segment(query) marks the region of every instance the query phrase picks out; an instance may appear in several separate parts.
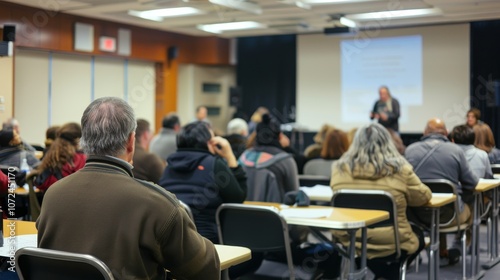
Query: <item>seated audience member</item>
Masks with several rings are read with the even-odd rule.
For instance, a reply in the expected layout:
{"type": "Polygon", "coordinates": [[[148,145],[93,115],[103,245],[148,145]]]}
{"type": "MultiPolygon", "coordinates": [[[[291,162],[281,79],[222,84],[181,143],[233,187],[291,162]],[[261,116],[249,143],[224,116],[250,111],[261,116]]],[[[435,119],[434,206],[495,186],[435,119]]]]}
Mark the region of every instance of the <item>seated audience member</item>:
{"type": "Polygon", "coordinates": [[[167,158],[167,166],[160,180],[160,185],[167,190],[175,194],[178,199],[189,205],[192,211],[197,229],[200,234],[213,242],[218,244],[218,233],[215,218],[217,208],[223,203],[240,203],[245,200],[247,188],[245,172],[238,163],[227,140],[221,137],[215,137],[207,122],[197,121],[186,125],[181,131],[178,137],[178,150],[167,158]]]}
{"type": "Polygon", "coordinates": [[[307,147],[304,152],[304,156],[308,159],[319,158],[323,147],[323,143],[326,135],[329,130],[333,129],[333,127],[327,124],[324,124],[314,137],[314,139],[313,137],[314,143],[307,147]]]}
{"type": "Polygon", "coordinates": [[[31,153],[33,153],[37,150],[36,149],[26,142],[22,140],[20,132],[20,127],[19,123],[16,119],[12,118],[10,118],[2,124],[2,130],[7,130],[7,131],[11,130],[16,132],[19,136],[21,140],[22,148],[27,151],[31,153]]]}
{"type": "Polygon", "coordinates": [[[94,100],[84,111],[81,122],[82,128],[81,146],[88,157],[85,167],[78,172],[53,184],[45,194],[40,216],[36,223],[38,231],[38,247],[92,255],[104,262],[111,270],[115,279],[166,279],[166,269],[173,278],[182,279],[220,279],[220,262],[214,245],[197,233],[195,226],[175,196],[157,185],[133,178],[131,165],[134,151],[136,121],[133,110],[124,100],[113,97],[105,97],[94,100]]]}
{"type": "Polygon", "coordinates": [[[396,147],[398,151],[401,155],[404,155],[406,148],[399,134],[397,133],[393,130],[389,128],[387,128],[391,136],[391,138],[396,147]]]}
{"type": "Polygon", "coordinates": [[[464,152],[467,160],[472,170],[478,178],[482,178],[489,179],[493,178],[492,170],[487,153],[484,151],[475,147],[474,145],[475,139],[475,134],[473,128],[466,125],[459,125],[454,127],[450,135],[451,140],[461,148],[464,152]]]}
{"type": "Polygon", "coordinates": [[[152,137],[152,133],[151,131],[149,122],[143,119],[138,119],[135,137],[136,138],[135,145],[135,150],[133,158],[133,167],[132,171],[135,178],[143,180],[150,181],[157,184],[164,170],[165,166],[165,161],[156,155],[148,152],[148,147],[152,137]]]}
{"type": "MultiPolygon", "coordinates": [[[[407,147],[405,154],[408,161],[414,168],[414,172],[422,179],[446,179],[454,183],[460,196],[459,198],[460,222],[470,221],[471,216],[470,207],[467,203],[472,203],[472,192],[476,186],[479,180],[470,167],[466,159],[464,151],[457,145],[450,142],[447,137],[448,133],[444,122],[439,119],[435,118],[428,121],[421,140],[412,144],[407,147]]],[[[445,234],[440,234],[440,255],[443,259],[443,264],[454,264],[460,260],[460,250],[456,248],[447,249],[447,242],[445,234]]],[[[415,208],[413,211],[422,223],[430,224],[430,213],[427,209],[421,208],[415,208]]],[[[441,210],[441,223],[449,222],[443,217],[454,217],[454,207],[443,207],[441,210]]],[[[449,226],[456,226],[455,219],[449,226]]]]}
{"type": "Polygon", "coordinates": [[[47,153],[50,148],[51,144],[53,143],[56,138],[56,134],[57,132],[60,128],[60,126],[50,126],[46,131],[46,136],[45,143],[44,141],[45,147],[43,152],[42,161],[43,159],[43,158],[47,153]]]}
{"type": "Polygon", "coordinates": [[[0,133],[0,164],[3,165],[10,166],[21,167],[22,158],[26,158],[27,162],[31,169],[35,168],[40,162],[34,155],[34,154],[25,150],[24,149],[20,138],[16,131],[8,130],[2,130],[0,133]]]}
{"type": "Polygon", "coordinates": [[[475,135],[475,140],[474,145],[478,148],[484,151],[488,154],[488,159],[489,157],[490,164],[500,164],[500,150],[496,148],[495,140],[492,132],[489,126],[485,123],[479,123],[473,127],[475,135]]]}
{"type": "MultiPolygon", "coordinates": [[[[331,179],[331,186],[334,191],[345,189],[382,190],[391,193],[396,203],[397,217],[399,228],[399,237],[402,259],[409,255],[408,264],[416,257],[425,246],[423,232],[417,228],[412,228],[408,221],[406,214],[407,206],[421,206],[427,203],[431,198],[432,194],[429,188],[423,184],[414,172],[412,167],[397,150],[387,130],[381,124],[373,123],[359,129],[348,151],[338,160],[334,164],[331,179]]],[[[368,229],[367,236],[368,240],[367,249],[368,266],[375,275],[375,279],[399,279],[399,273],[400,263],[387,263],[383,258],[395,254],[393,226],[381,228],[368,229]]],[[[349,242],[349,235],[344,231],[335,231],[333,232],[346,246],[349,242]]],[[[359,250],[360,241],[359,236],[355,246],[359,250]]]]}
{"type": "Polygon", "coordinates": [[[69,123],[62,126],[56,133],[56,137],[50,148],[41,163],[36,169],[37,175],[33,184],[40,190],[45,191],[53,184],[57,181],[69,175],[74,173],[84,167],[86,159],[86,157],[80,150],[79,144],[82,133],[81,130],[81,126],[77,123],[69,123]]]}
{"type": "MultiPolygon", "coordinates": [[[[0,197],[6,195],[8,191],[9,184],[8,180],[9,181],[7,174],[6,174],[1,171],[0,172],[0,197]]],[[[0,203],[1,205],[1,201],[0,203]]]]}
{"type": "Polygon", "coordinates": [[[262,116],[266,114],[270,114],[270,111],[265,107],[261,107],[258,107],[254,113],[252,115],[248,124],[248,128],[249,134],[251,134],[256,131],[257,124],[261,122],[262,120],[262,116]]]}
{"type": "Polygon", "coordinates": [[[482,123],[482,121],[480,121],[481,113],[479,109],[475,108],[471,108],[467,113],[466,118],[466,125],[472,128],[474,126],[477,124],[482,123]]]}
{"type": "MultiPolygon", "coordinates": [[[[288,146],[289,142],[288,138],[281,132],[279,124],[268,115],[262,116],[262,121],[256,127],[255,146],[245,151],[240,158],[240,162],[246,166],[253,167],[257,165],[266,166],[266,169],[270,170],[275,176],[281,198],[280,200],[283,201],[283,197],[286,192],[298,190],[299,186],[297,165],[292,155],[286,152],[284,147],[288,146]]],[[[260,177],[255,180],[256,185],[248,186],[252,188],[256,188],[263,182],[258,180],[265,180],[265,178],[260,177]]]]}
{"type": "Polygon", "coordinates": [[[158,135],[154,136],[150,144],[149,151],[157,155],[165,161],[169,155],[175,152],[177,148],[177,142],[176,138],[178,133],[180,130],[180,121],[178,115],[171,113],[163,118],[162,123],[162,127],[158,135]]]}
{"type": "Polygon", "coordinates": [[[226,138],[230,144],[233,152],[237,160],[246,149],[248,132],[248,126],[245,120],[239,118],[235,118],[230,121],[227,126],[227,136],[223,137],[226,138]]]}
{"type": "Polygon", "coordinates": [[[319,156],[323,159],[330,160],[336,160],[340,158],[348,149],[349,145],[346,133],[340,130],[336,129],[330,129],[326,134],[323,142],[321,151],[319,156]]]}

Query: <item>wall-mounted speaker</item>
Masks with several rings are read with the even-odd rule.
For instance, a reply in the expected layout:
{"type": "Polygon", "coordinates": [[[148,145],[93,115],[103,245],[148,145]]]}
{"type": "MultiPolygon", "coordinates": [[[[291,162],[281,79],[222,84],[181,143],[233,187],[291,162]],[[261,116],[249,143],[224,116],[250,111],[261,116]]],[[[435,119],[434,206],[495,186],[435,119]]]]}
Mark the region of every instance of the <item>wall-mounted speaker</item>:
{"type": "Polygon", "coordinates": [[[168,51],[167,56],[169,61],[177,58],[178,56],[178,47],[176,46],[170,46],[168,49],[168,51]]]}
{"type": "Polygon", "coordinates": [[[229,106],[235,106],[236,108],[240,108],[242,104],[242,88],[240,87],[230,87],[229,94],[229,106]]]}
{"type": "Polygon", "coordinates": [[[10,41],[14,42],[15,40],[15,32],[16,28],[15,25],[4,25],[3,28],[3,37],[2,41],[5,41],[10,42],[10,41]]]}

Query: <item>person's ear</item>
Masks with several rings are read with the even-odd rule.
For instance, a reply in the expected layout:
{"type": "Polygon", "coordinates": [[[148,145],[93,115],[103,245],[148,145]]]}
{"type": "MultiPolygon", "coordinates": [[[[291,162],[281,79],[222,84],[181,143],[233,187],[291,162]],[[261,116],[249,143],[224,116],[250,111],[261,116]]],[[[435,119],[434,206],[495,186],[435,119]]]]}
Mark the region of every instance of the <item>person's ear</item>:
{"type": "Polygon", "coordinates": [[[127,144],[126,148],[127,154],[132,153],[134,152],[135,148],[135,140],[136,142],[135,135],[137,133],[133,132],[129,135],[128,141],[127,139],[127,144]]]}

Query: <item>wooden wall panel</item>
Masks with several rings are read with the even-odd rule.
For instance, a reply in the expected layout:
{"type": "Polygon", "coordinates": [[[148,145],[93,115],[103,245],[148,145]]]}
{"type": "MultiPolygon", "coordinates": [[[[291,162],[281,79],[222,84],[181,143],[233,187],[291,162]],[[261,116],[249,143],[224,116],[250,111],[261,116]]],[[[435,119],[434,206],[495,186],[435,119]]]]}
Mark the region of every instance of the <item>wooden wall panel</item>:
{"type": "MultiPolygon", "coordinates": [[[[100,20],[87,18],[33,8],[5,2],[0,2],[0,23],[13,23],[17,25],[15,46],[59,52],[79,53],[89,55],[123,57],[112,53],[98,51],[99,36],[109,36],[116,37],[119,28],[126,28],[132,31],[132,54],[127,58],[153,61],[157,62],[162,76],[157,78],[157,86],[162,92],[156,92],[156,119],[158,120],[171,111],[176,111],[177,89],[177,64],[186,63],[216,65],[229,65],[229,40],[215,37],[196,37],[168,32],[138,27],[100,20]],[[73,27],[76,21],[94,25],[94,51],[89,53],[73,51],[73,27]],[[179,56],[173,61],[167,61],[167,51],[170,46],[178,46],[179,56]]],[[[157,128],[162,123],[157,121],[157,128]]]]}

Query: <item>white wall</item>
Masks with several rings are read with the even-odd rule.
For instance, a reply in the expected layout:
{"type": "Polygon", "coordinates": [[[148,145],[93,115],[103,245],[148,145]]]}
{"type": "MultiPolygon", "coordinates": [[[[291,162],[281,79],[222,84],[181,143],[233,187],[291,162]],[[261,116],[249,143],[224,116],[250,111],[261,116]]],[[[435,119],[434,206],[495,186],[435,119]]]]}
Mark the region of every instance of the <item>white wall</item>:
{"type": "Polygon", "coordinates": [[[13,57],[3,56],[5,57],[0,57],[0,75],[1,79],[0,86],[0,121],[4,121],[12,116],[13,104],[13,92],[14,88],[13,75],[14,62],[13,57]]]}
{"type": "Polygon", "coordinates": [[[75,122],[79,123],[84,110],[93,99],[108,96],[123,97],[134,109],[137,118],[143,118],[151,122],[151,127],[155,127],[155,78],[154,63],[111,58],[94,57],[81,55],[50,53],[49,52],[18,49],[15,56],[15,94],[15,110],[14,117],[19,120],[23,139],[29,143],[43,144],[45,139],[45,132],[48,127],[54,125],[61,125],[68,122],[75,122]]]}
{"type": "Polygon", "coordinates": [[[188,64],[179,66],[178,79],[178,95],[177,102],[178,114],[182,124],[187,124],[195,119],[195,111],[196,107],[201,105],[211,107],[220,107],[220,112],[219,116],[209,116],[208,118],[214,128],[225,135],[227,124],[231,118],[234,111],[229,105],[229,91],[230,87],[235,85],[235,72],[233,67],[217,66],[205,66],[188,64]],[[202,83],[216,83],[220,84],[222,90],[218,93],[204,93],[202,90],[202,83]]]}
{"type": "MultiPolygon", "coordinates": [[[[347,38],[351,39],[358,38],[363,44],[374,38],[422,34],[423,78],[423,106],[407,106],[406,111],[402,111],[406,118],[407,122],[400,122],[400,131],[405,132],[422,132],[427,120],[433,117],[443,118],[449,128],[464,122],[465,113],[469,108],[469,62],[470,58],[469,41],[469,24],[458,24],[413,28],[408,28],[381,30],[379,34],[367,33],[358,34],[357,37],[346,37],[318,35],[299,35],[297,49],[297,122],[311,129],[318,130],[323,123],[329,123],[345,130],[365,124],[369,122],[368,114],[372,108],[363,108],[362,112],[366,111],[366,123],[343,123],[341,116],[341,73],[340,40],[347,38]]],[[[373,103],[378,97],[377,88],[373,88],[373,103]]],[[[380,81],[380,85],[386,84],[391,87],[386,81],[380,81]]],[[[398,101],[404,106],[405,99],[398,101]]],[[[397,98],[397,91],[391,93],[397,98]]]]}

